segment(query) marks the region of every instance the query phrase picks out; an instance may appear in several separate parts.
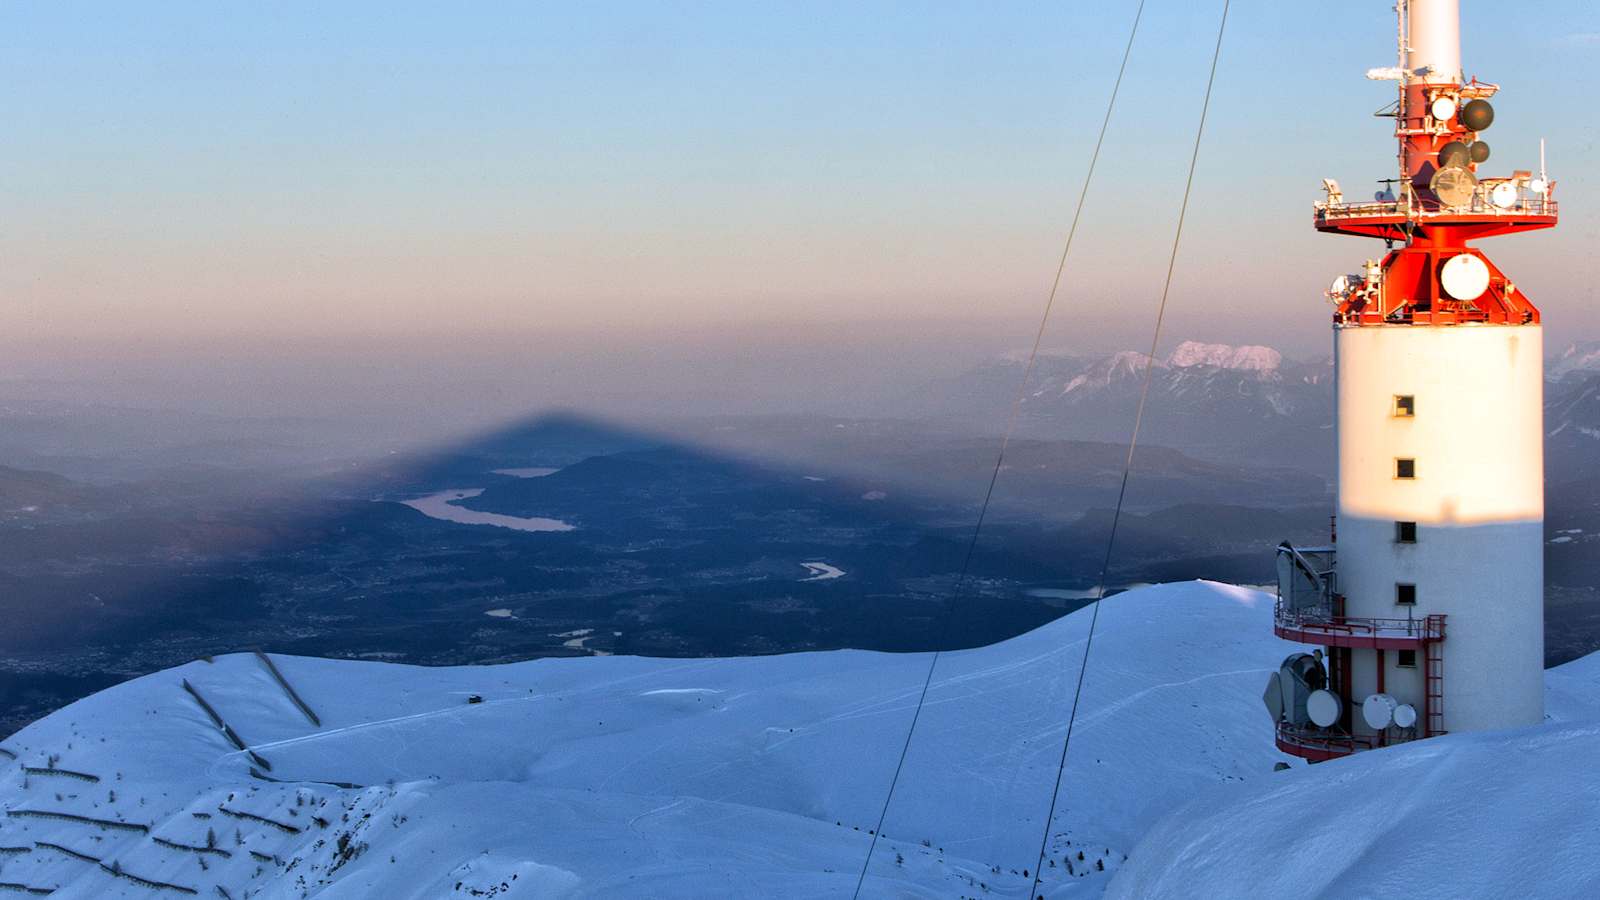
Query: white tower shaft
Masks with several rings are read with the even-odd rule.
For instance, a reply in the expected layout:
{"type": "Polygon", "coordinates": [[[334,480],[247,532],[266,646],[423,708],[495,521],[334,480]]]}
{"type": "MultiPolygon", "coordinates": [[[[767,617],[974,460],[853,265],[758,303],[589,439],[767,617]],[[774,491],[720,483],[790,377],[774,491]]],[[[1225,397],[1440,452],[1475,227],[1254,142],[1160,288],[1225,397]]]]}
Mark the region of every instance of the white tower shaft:
{"type": "MultiPolygon", "coordinates": [[[[1543,555],[1542,338],[1540,326],[1343,326],[1336,329],[1337,419],[1339,455],[1338,586],[1350,617],[1383,619],[1448,615],[1448,638],[1443,643],[1444,727],[1452,731],[1529,726],[1543,719],[1543,555]],[[1402,523],[1413,523],[1415,533],[1401,536],[1402,523]]],[[[1423,699],[1425,659],[1357,650],[1352,671],[1352,702],[1382,690],[1415,704],[1423,699]]]]}
{"type": "Polygon", "coordinates": [[[1412,79],[1432,83],[1457,83],[1462,72],[1460,30],[1459,0],[1401,0],[1405,14],[1407,47],[1405,51],[1405,68],[1412,79]]]}

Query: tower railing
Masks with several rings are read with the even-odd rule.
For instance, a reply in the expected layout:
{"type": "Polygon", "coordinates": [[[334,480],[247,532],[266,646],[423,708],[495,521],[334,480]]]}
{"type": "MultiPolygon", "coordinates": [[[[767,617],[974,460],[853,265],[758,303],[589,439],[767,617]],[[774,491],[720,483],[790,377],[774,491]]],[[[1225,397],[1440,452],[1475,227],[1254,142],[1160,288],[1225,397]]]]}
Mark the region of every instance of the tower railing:
{"type": "Polygon", "coordinates": [[[1397,200],[1389,201],[1341,202],[1318,201],[1314,205],[1314,216],[1319,221],[1332,221],[1405,217],[1412,213],[1427,215],[1463,214],[1514,217],[1539,216],[1559,216],[1559,203],[1540,195],[1521,197],[1509,207],[1499,207],[1479,193],[1467,204],[1456,207],[1445,207],[1434,201],[1425,201],[1419,206],[1412,206],[1397,200]]]}
{"type": "Polygon", "coordinates": [[[1342,615],[1343,604],[1337,601],[1309,606],[1290,607],[1281,597],[1275,605],[1274,631],[1286,639],[1337,646],[1422,645],[1444,640],[1445,616],[1439,614],[1406,618],[1354,617],[1342,615]]]}
{"type": "Polygon", "coordinates": [[[1316,761],[1331,759],[1412,739],[1404,736],[1391,740],[1376,734],[1355,735],[1350,733],[1319,728],[1314,726],[1298,727],[1286,721],[1279,721],[1276,726],[1275,738],[1279,748],[1293,755],[1316,761]]]}

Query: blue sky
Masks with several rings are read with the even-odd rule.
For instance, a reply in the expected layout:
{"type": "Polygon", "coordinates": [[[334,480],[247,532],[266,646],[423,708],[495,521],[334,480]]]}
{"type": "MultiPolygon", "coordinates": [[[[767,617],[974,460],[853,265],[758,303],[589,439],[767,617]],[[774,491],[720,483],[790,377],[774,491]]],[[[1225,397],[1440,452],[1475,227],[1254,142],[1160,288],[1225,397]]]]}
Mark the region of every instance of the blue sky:
{"type": "MultiPolygon", "coordinates": [[[[142,332],[235,341],[296,334],[647,333],[663,328],[981,320],[1001,334],[1036,315],[1077,193],[1135,3],[1025,3],[115,4],[0,3],[0,100],[9,121],[0,151],[1,331],[43,347],[142,332]]],[[[1327,341],[1323,286],[1380,247],[1312,233],[1308,210],[1323,176],[1339,177],[1352,195],[1390,171],[1393,144],[1374,112],[1393,92],[1361,73],[1393,61],[1393,19],[1388,2],[1234,3],[1173,306],[1173,335],[1317,348],[1327,341]]],[[[1600,240],[1600,160],[1588,86],[1600,79],[1600,8],[1578,0],[1533,4],[1465,2],[1467,72],[1502,84],[1491,167],[1533,167],[1545,136],[1565,218],[1558,232],[1493,241],[1488,250],[1546,311],[1552,338],[1600,336],[1593,248],[1600,240]]],[[[1151,0],[1069,274],[1058,344],[1127,343],[1149,326],[1221,3],[1151,0]]]]}

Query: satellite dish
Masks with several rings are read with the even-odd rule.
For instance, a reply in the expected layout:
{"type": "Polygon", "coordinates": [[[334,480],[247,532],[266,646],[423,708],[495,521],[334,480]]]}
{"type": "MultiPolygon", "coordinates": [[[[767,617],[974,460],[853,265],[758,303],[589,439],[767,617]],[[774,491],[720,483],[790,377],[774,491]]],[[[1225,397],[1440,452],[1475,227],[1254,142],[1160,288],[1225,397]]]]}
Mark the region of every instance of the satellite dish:
{"type": "Polygon", "coordinates": [[[1489,285],[1490,275],[1486,264],[1478,257],[1470,253],[1460,253],[1447,261],[1441,268],[1440,277],[1442,287],[1449,296],[1457,300],[1466,301],[1474,300],[1483,295],[1489,285]]]}
{"type": "Polygon", "coordinates": [[[1474,99],[1465,105],[1461,110],[1460,122],[1468,129],[1475,132],[1485,130],[1494,122],[1494,111],[1492,106],[1488,101],[1481,99],[1474,99]]]}
{"type": "Polygon", "coordinates": [[[1470,145],[1462,141],[1456,140],[1444,144],[1437,153],[1438,167],[1442,169],[1453,167],[1466,167],[1471,160],[1471,154],[1470,145]]]}
{"type": "Polygon", "coordinates": [[[1485,141],[1474,141],[1468,147],[1469,157],[1473,163],[1482,163],[1487,161],[1492,153],[1490,147],[1485,141]]]}
{"type": "Polygon", "coordinates": [[[1402,728],[1409,728],[1414,726],[1417,720],[1417,713],[1414,707],[1409,704],[1402,704],[1394,708],[1393,713],[1394,724],[1402,728]]]}
{"type": "Polygon", "coordinates": [[[1275,671],[1270,674],[1268,683],[1262,698],[1269,713],[1275,723],[1282,720],[1284,709],[1280,673],[1275,671]]]}
{"type": "Polygon", "coordinates": [[[1398,703],[1393,697],[1385,693],[1380,693],[1369,696],[1364,702],[1362,708],[1363,717],[1367,725],[1373,729],[1381,731],[1389,726],[1393,722],[1398,703]]]}
{"type": "Polygon", "coordinates": [[[1457,110],[1457,104],[1455,98],[1448,96],[1440,96],[1433,100],[1430,109],[1434,120],[1444,121],[1453,117],[1457,110]]]}
{"type": "MultiPolygon", "coordinates": [[[[1458,207],[1467,204],[1474,195],[1478,183],[1476,177],[1463,165],[1450,165],[1438,170],[1430,180],[1430,187],[1442,203],[1450,207],[1458,207]]],[[[1467,153],[1463,145],[1462,152],[1467,153]]]]}
{"type": "Polygon", "coordinates": [[[1349,293],[1352,286],[1352,278],[1348,275],[1340,275],[1334,279],[1329,289],[1328,293],[1330,297],[1342,298],[1349,293]]]}
{"type": "Polygon", "coordinates": [[[1337,695],[1327,690],[1323,689],[1311,693],[1307,702],[1307,712],[1312,722],[1318,726],[1325,728],[1331,726],[1340,720],[1343,710],[1343,703],[1337,695]]]}
{"type": "Polygon", "coordinates": [[[1529,183],[1529,187],[1532,192],[1542,195],[1546,192],[1548,185],[1545,179],[1536,177],[1529,183]]]}
{"type": "Polygon", "coordinates": [[[1519,198],[1516,186],[1509,182],[1502,182],[1494,187],[1490,192],[1490,200],[1493,205],[1501,209],[1510,209],[1516,206],[1519,198]]]}

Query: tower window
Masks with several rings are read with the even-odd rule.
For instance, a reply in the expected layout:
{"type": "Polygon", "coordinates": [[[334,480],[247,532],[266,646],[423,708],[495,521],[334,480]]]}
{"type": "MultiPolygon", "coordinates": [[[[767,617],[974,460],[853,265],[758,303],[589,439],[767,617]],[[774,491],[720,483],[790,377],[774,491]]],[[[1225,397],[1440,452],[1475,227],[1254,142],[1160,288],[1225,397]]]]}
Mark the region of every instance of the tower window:
{"type": "Polygon", "coordinates": [[[1396,665],[1403,668],[1416,668],[1416,650],[1398,650],[1396,665]]]}
{"type": "Polygon", "coordinates": [[[1416,585],[1400,583],[1396,585],[1395,603],[1399,605],[1405,605],[1410,606],[1416,604],[1416,585]]]}
{"type": "Polygon", "coordinates": [[[1415,412],[1415,404],[1414,395],[1395,395],[1393,399],[1393,415],[1396,417],[1409,418],[1414,416],[1415,412]]]}
{"type": "Polygon", "coordinates": [[[1417,539],[1417,522],[1397,521],[1395,524],[1395,540],[1399,543],[1416,543],[1417,539]]]}
{"type": "Polygon", "coordinates": [[[1395,477],[1398,479],[1414,479],[1416,476],[1416,463],[1415,459],[1409,458],[1397,458],[1395,461],[1395,477]]]}

